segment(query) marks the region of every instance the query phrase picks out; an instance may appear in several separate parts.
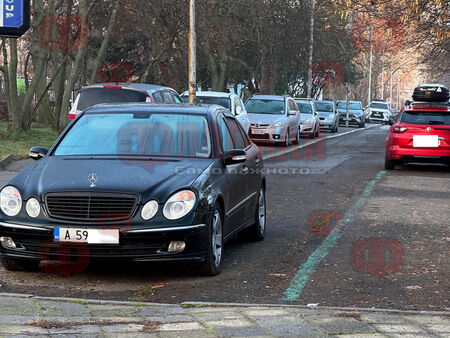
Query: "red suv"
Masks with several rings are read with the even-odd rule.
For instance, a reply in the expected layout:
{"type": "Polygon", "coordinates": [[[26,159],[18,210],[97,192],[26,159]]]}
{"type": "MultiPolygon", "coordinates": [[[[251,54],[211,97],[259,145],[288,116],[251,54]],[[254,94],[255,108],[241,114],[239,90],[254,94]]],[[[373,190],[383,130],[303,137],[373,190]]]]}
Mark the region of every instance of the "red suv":
{"type": "Polygon", "coordinates": [[[442,163],[450,165],[450,106],[448,101],[444,103],[422,102],[414,102],[409,104],[400,115],[398,119],[391,127],[388,133],[386,145],[385,170],[394,170],[396,164],[411,162],[429,162],[442,163]]]}

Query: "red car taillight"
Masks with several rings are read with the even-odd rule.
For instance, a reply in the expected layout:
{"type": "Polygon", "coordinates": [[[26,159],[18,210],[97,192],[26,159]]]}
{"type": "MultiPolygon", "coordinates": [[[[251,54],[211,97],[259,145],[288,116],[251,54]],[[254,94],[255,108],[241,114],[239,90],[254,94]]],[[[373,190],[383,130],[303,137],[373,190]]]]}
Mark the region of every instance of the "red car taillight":
{"type": "Polygon", "coordinates": [[[409,129],[405,127],[393,127],[392,130],[392,132],[397,133],[403,133],[407,131],[409,129]]]}

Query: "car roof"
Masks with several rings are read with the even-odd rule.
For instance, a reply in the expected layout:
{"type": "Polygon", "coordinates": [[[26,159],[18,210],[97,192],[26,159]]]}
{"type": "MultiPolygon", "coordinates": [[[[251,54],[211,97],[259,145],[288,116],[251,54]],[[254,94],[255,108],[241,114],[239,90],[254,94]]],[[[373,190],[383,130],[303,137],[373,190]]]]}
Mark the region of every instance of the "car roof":
{"type": "Polygon", "coordinates": [[[82,90],[94,88],[99,88],[107,86],[112,86],[110,87],[119,86],[125,88],[130,88],[148,92],[151,93],[161,90],[171,90],[175,91],[172,88],[164,86],[151,84],[133,83],[97,83],[99,84],[95,84],[83,87],[82,90]]]}
{"type": "MultiPolygon", "coordinates": [[[[228,98],[237,94],[224,92],[210,91],[202,91],[196,93],[196,96],[203,97],[219,97],[228,98]]],[[[187,91],[182,94],[183,97],[189,95],[189,92],[187,91]]]]}
{"type": "Polygon", "coordinates": [[[266,95],[256,94],[251,97],[250,100],[253,99],[270,100],[279,101],[283,101],[287,98],[291,98],[289,96],[273,95],[266,95]]]}
{"type": "Polygon", "coordinates": [[[333,101],[327,100],[316,100],[313,102],[326,103],[333,103],[333,101]]]}
{"type": "Polygon", "coordinates": [[[436,102],[411,102],[410,105],[405,107],[403,111],[444,111],[442,112],[448,111],[450,114],[450,104],[444,102],[440,103],[436,102]]]}
{"type": "Polygon", "coordinates": [[[228,116],[233,116],[229,111],[218,105],[194,104],[184,103],[186,104],[170,104],[148,103],[113,103],[109,104],[99,104],[88,108],[84,113],[89,115],[98,114],[120,114],[133,112],[146,113],[155,113],[178,114],[182,113],[198,115],[198,114],[215,116],[219,110],[228,116]]]}

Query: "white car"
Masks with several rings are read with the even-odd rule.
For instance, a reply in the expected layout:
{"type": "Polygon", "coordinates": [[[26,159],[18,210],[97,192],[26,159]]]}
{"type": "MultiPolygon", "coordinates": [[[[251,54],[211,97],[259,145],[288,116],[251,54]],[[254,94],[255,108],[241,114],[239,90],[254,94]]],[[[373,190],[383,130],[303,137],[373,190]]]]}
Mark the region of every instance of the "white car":
{"type": "Polygon", "coordinates": [[[366,119],[373,123],[381,123],[388,124],[390,120],[391,116],[391,112],[390,105],[386,102],[380,100],[380,101],[376,100],[378,101],[372,101],[366,110],[366,119]]]}
{"type": "MultiPolygon", "coordinates": [[[[240,123],[247,134],[249,134],[250,129],[251,125],[248,115],[247,111],[242,100],[238,95],[231,93],[222,92],[206,91],[196,92],[196,97],[197,103],[202,104],[213,104],[222,106],[231,111],[232,113],[240,123]]],[[[184,102],[188,102],[189,92],[185,91],[181,96],[181,97],[184,102]]]]}

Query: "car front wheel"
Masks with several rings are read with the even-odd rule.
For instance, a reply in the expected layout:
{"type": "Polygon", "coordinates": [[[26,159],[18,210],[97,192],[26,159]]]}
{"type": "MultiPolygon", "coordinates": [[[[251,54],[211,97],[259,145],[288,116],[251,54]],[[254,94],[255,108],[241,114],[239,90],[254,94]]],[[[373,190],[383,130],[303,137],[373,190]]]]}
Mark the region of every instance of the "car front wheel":
{"type": "Polygon", "coordinates": [[[32,271],[36,270],[38,265],[37,262],[17,259],[6,257],[2,257],[0,260],[2,265],[6,270],[11,271],[32,271]]]}
{"type": "Polygon", "coordinates": [[[205,262],[201,265],[201,270],[204,275],[211,276],[215,276],[220,274],[222,270],[223,256],[223,219],[222,212],[220,207],[217,203],[214,207],[213,215],[209,225],[208,234],[208,249],[205,262]]]}

